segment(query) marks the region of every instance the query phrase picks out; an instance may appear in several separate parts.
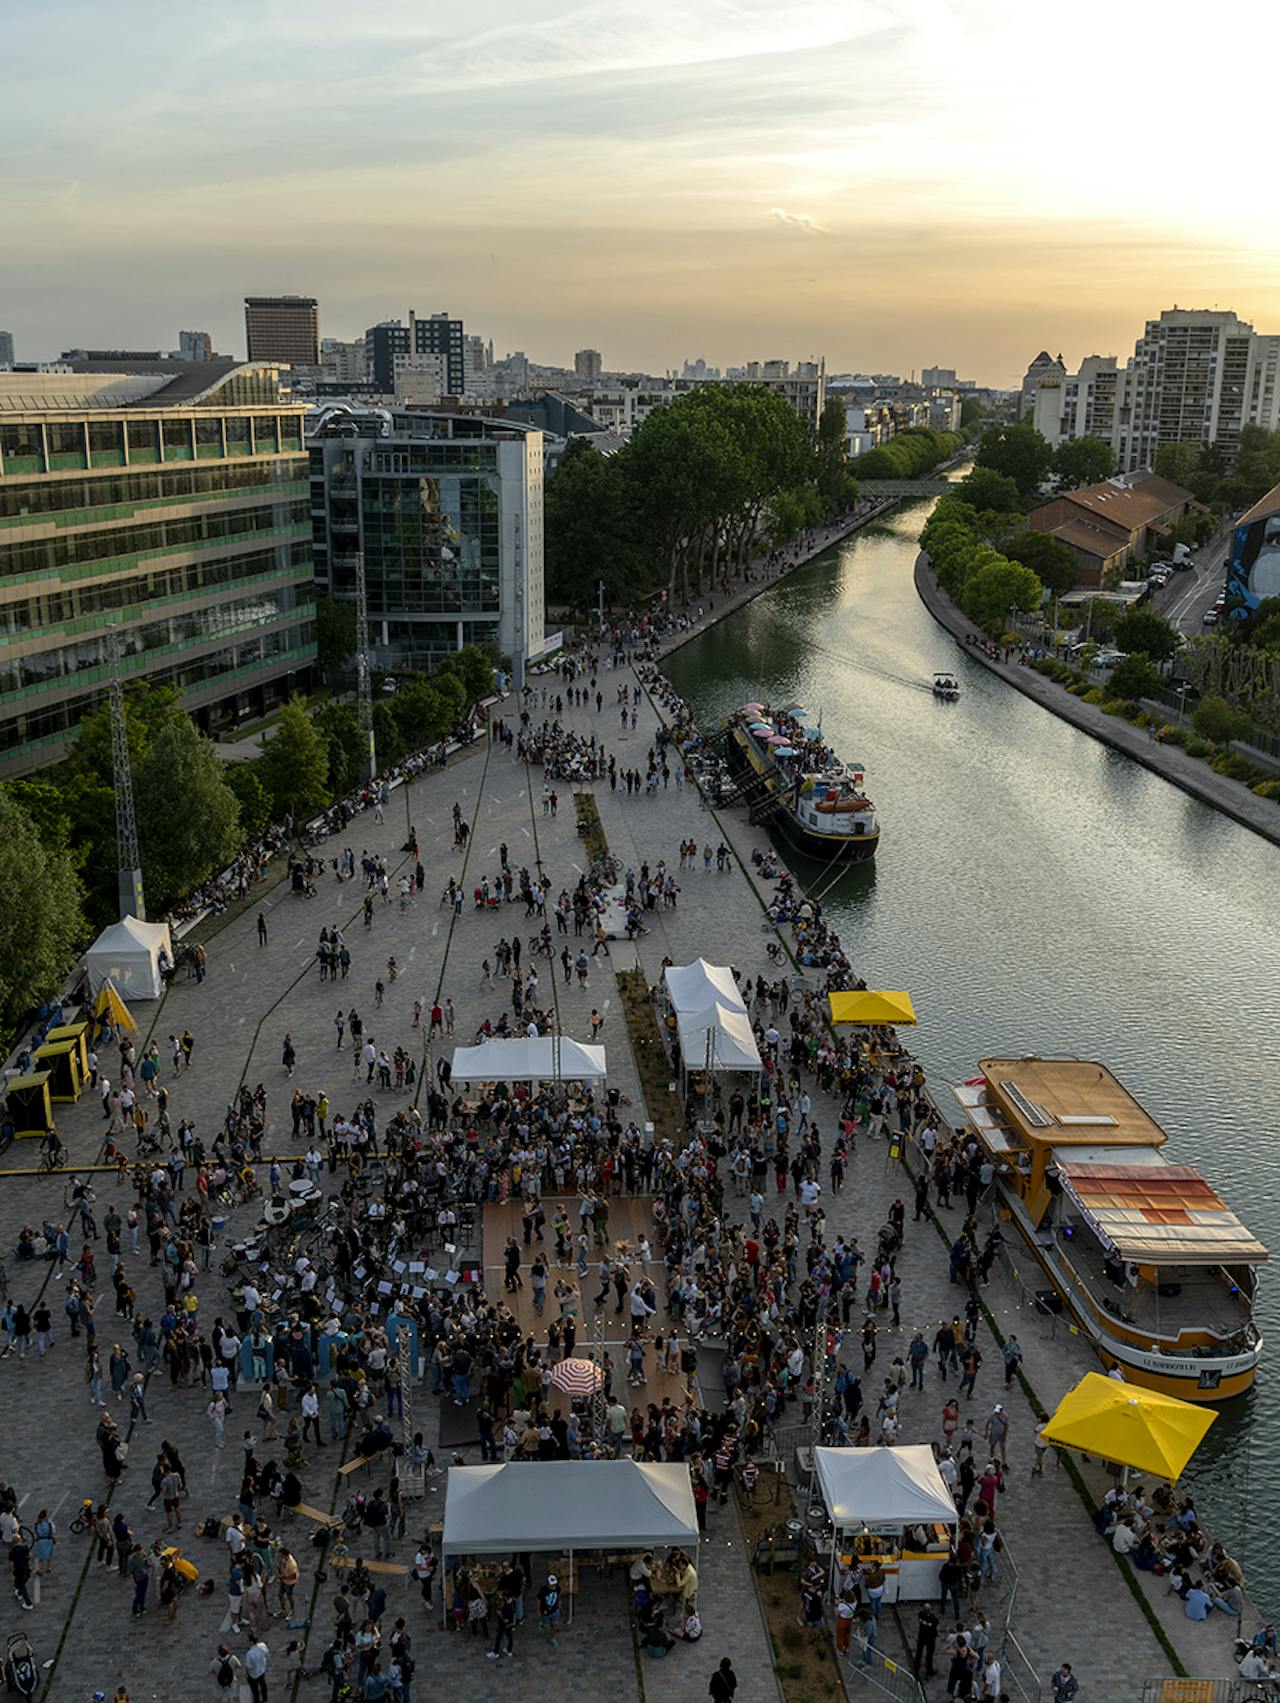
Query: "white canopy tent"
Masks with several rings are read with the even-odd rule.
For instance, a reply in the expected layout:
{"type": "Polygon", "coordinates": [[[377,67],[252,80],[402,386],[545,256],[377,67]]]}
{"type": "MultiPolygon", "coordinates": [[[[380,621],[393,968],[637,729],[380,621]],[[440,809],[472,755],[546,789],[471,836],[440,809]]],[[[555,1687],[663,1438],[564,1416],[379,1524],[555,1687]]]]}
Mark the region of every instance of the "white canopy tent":
{"type": "Polygon", "coordinates": [[[603,1046],[584,1044],[562,1035],[559,1039],[559,1072],[555,1067],[556,1043],[552,1037],[489,1039],[475,1046],[455,1048],[452,1063],[452,1081],[526,1081],[569,1080],[595,1081],[606,1078],[606,1054],[603,1046]]]}
{"type": "Polygon", "coordinates": [[[611,1461],[509,1462],[505,1464],[450,1468],[447,1478],[442,1555],[484,1555],[568,1551],[571,1569],[574,1550],[626,1551],[661,1545],[698,1545],[699,1533],[688,1465],[619,1459],[611,1461]]]}
{"type": "Polygon", "coordinates": [[[728,1008],[718,1002],[701,1011],[677,1014],[677,1031],[685,1070],[706,1069],[709,1061],[713,1073],[740,1071],[760,1072],[763,1066],[750,1021],[745,1012],[728,1008]]]}
{"type": "Polygon", "coordinates": [[[931,1449],[926,1446],[878,1447],[863,1448],[818,1447],[814,1452],[818,1483],[838,1538],[832,1546],[831,1587],[835,1591],[837,1561],[843,1548],[838,1535],[847,1534],[850,1564],[859,1554],[883,1560],[886,1601],[934,1599],[938,1594],[940,1573],[954,1535],[947,1530],[959,1521],[955,1501],[940,1473],[931,1449]]]}
{"type": "Polygon", "coordinates": [[[103,930],[86,955],[85,962],[92,994],[96,994],[108,979],[126,1000],[153,999],[161,996],[164,986],[159,967],[160,952],[164,951],[172,965],[173,951],[169,927],[164,923],[151,923],[129,916],[103,930]]]}
{"type": "Polygon", "coordinates": [[[826,1507],[837,1529],[868,1527],[902,1529],[909,1525],[957,1522],[956,1502],[939,1471],[929,1446],[916,1446],[853,1448],[817,1447],[814,1462],[826,1507]]]}
{"type": "Polygon", "coordinates": [[[724,966],[712,966],[700,958],[685,967],[671,966],[664,971],[664,978],[670,1001],[677,1015],[702,1012],[715,1003],[744,1014],[747,1008],[730,969],[724,966]]]}

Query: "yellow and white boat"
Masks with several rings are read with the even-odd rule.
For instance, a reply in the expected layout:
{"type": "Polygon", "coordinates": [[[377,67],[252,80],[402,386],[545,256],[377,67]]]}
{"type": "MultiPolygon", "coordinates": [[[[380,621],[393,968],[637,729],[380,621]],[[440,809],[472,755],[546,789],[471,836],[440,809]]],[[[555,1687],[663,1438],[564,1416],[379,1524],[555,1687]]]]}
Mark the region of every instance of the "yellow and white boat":
{"type": "Polygon", "coordinates": [[[1192,1401],[1218,1402],[1240,1394],[1252,1385],[1264,1342],[1252,1318],[1259,1266],[1268,1252],[1193,1166],[1171,1163],[1162,1151],[1167,1135],[1104,1065],[1071,1057],[980,1059],[981,1077],[953,1089],[970,1127],[996,1167],[996,1198],[1019,1229],[1057,1297],[1108,1367],[1119,1366],[1126,1380],[1192,1401]]]}

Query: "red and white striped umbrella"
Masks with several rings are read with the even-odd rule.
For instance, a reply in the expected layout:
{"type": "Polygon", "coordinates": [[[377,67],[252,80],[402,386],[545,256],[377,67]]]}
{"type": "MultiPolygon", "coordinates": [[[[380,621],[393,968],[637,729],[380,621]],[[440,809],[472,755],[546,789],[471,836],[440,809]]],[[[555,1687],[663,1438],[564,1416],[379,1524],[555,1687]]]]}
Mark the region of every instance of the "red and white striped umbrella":
{"type": "Polygon", "coordinates": [[[590,1396],[604,1383],[603,1371],[592,1361],[579,1358],[571,1358],[559,1362],[550,1373],[550,1383],[571,1396],[590,1396]]]}

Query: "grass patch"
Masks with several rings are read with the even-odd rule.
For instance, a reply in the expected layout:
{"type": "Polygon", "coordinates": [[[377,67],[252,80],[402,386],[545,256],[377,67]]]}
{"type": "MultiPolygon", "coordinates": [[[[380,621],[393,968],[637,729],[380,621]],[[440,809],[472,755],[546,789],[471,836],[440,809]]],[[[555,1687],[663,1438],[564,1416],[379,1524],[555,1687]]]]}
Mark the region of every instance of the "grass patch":
{"type": "MultiPolygon", "coordinates": [[[[819,1697],[842,1697],[845,1690],[830,1635],[807,1632],[796,1624],[800,1605],[796,1564],[779,1562],[774,1573],[750,1568],[774,1653],[774,1671],[786,1703],[810,1703],[819,1697]]],[[[791,1491],[783,1473],[761,1474],[752,1508],[736,1497],[748,1557],[753,1555],[758,1541],[773,1527],[789,1518],[793,1510],[791,1491]]]]}
{"type": "Polygon", "coordinates": [[[653,1123],[657,1139],[669,1138],[677,1150],[684,1145],[684,1125],[679,1094],[670,1092],[672,1067],[653,1007],[649,986],[642,970],[638,968],[614,972],[632,1045],[645,1106],[653,1123]]]}
{"type": "Polygon", "coordinates": [[[594,794],[589,792],[580,792],[575,795],[575,809],[578,823],[585,826],[584,842],[589,855],[592,859],[608,857],[609,845],[599,815],[594,794]]]}

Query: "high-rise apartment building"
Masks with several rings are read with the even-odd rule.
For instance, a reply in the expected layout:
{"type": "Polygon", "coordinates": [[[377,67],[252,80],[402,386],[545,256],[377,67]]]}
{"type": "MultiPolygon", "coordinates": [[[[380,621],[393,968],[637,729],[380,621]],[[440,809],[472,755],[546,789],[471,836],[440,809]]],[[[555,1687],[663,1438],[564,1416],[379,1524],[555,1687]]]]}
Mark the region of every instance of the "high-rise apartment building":
{"type": "Polygon", "coordinates": [[[487,349],[483,338],[477,335],[464,335],[463,340],[464,376],[466,390],[471,390],[473,377],[484,371],[492,364],[492,347],[487,349]]]}
{"type": "Polygon", "coordinates": [[[575,352],[574,363],[575,376],[583,382],[590,383],[598,381],[602,372],[602,357],[599,351],[592,349],[583,349],[575,352]]]}
{"type": "Polygon", "coordinates": [[[212,335],[205,331],[179,330],[179,347],[175,358],[187,362],[204,362],[213,359],[212,335]]]}
{"type": "Polygon", "coordinates": [[[320,345],[318,301],[314,298],[298,296],[277,297],[245,297],[247,360],[313,367],[320,365],[320,345]]]}
{"type": "Polygon", "coordinates": [[[1172,309],[1147,322],[1130,364],[1129,396],[1119,424],[1118,451],[1122,471],[1153,466],[1160,445],[1182,441],[1218,447],[1230,461],[1235,451],[1242,425],[1248,422],[1255,340],[1266,343],[1272,339],[1256,339],[1253,328],[1230,312],[1172,309]]]}
{"type": "Polygon", "coordinates": [[[1035,389],[1031,417],[1032,422],[1053,448],[1065,439],[1087,435],[1096,437],[1115,448],[1117,444],[1120,398],[1126,394],[1125,375],[1114,356],[1091,355],[1083,360],[1077,373],[1041,378],[1035,389]]]}
{"type": "Polygon", "coordinates": [[[312,418],[309,443],[317,581],[337,597],[354,598],[357,553],[363,550],[371,647],[376,667],[428,669],[466,643],[491,643],[521,663],[540,654],[544,627],[543,540],[543,433],[512,421],[453,414],[391,410],[389,433],[385,412],[341,404],[319,410],[312,418]]]}
{"type": "Polygon", "coordinates": [[[13,334],[7,331],[0,331],[0,366],[12,364],[15,358],[13,334]]]}
{"type": "Polygon", "coordinates": [[[933,389],[954,388],[957,383],[957,370],[952,368],[926,367],[921,370],[920,383],[923,389],[933,389]]]}
{"type": "Polygon", "coordinates": [[[119,630],[123,678],[175,685],[198,722],[212,732],[272,705],[309,678],[317,651],[304,409],[283,399],[276,368],[220,359],[192,365],[169,361],[77,363],[71,369],[0,374],[0,634],[0,778],[29,772],[62,756],[80,718],[107,693],[107,627],[119,630]]]}
{"type": "Polygon", "coordinates": [[[412,350],[419,355],[439,355],[445,359],[446,394],[462,395],[466,388],[464,323],[461,319],[451,319],[446,312],[439,312],[422,319],[410,311],[409,320],[412,350]]]}
{"type": "Polygon", "coordinates": [[[1055,359],[1042,350],[1030,364],[1021,383],[1018,415],[1019,419],[1028,419],[1034,414],[1036,393],[1041,383],[1059,384],[1066,378],[1066,369],[1061,354],[1055,359]]]}
{"type": "Polygon", "coordinates": [[[364,338],[347,341],[325,337],[321,342],[321,371],[325,380],[335,383],[363,383],[367,375],[366,342],[364,338]]]}

